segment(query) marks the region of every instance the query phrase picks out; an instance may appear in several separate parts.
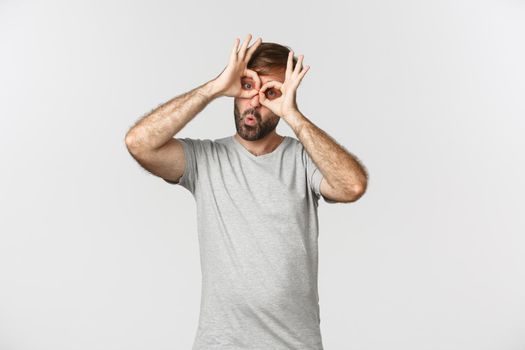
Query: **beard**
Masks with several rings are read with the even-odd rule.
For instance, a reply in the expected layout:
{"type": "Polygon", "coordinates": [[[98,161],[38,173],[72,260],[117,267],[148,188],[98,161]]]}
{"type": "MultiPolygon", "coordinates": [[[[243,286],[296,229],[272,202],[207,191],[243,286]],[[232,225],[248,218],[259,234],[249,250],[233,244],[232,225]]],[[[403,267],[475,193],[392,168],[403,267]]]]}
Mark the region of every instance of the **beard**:
{"type": "Polygon", "coordinates": [[[234,112],[235,124],[237,132],[239,136],[248,141],[253,141],[261,139],[265,137],[273,131],[279,123],[280,117],[272,113],[272,114],[266,121],[262,121],[261,115],[257,110],[250,108],[244,111],[242,117],[236,103],[234,103],[234,112]],[[255,125],[249,125],[245,123],[245,117],[251,114],[255,121],[255,125]]]}

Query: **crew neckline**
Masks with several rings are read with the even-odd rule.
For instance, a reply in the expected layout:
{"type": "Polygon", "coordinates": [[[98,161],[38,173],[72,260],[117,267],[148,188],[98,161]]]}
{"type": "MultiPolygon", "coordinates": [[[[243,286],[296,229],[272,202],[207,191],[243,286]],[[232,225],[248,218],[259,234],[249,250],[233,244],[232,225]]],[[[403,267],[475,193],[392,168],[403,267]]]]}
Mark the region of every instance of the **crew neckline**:
{"type": "Polygon", "coordinates": [[[253,154],[242,145],[235,137],[236,136],[230,136],[230,138],[233,143],[241,152],[245,154],[252,159],[258,160],[263,159],[265,159],[273,156],[279,152],[281,148],[283,148],[288,141],[289,141],[289,137],[285,135],[284,135],[282,140],[278,146],[272,151],[268,153],[266,153],[262,155],[257,156],[253,154]]]}

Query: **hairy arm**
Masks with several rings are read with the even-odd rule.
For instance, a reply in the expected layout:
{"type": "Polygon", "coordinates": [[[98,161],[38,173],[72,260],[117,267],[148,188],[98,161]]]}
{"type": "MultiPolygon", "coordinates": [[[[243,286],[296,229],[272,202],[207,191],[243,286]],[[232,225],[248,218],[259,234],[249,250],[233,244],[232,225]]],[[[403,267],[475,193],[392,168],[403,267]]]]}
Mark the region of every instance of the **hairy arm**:
{"type": "Polygon", "coordinates": [[[153,151],[163,146],[214,99],[218,97],[218,93],[213,84],[213,80],[206,83],[190,91],[180,95],[159,106],[135,123],[130,129],[126,135],[125,140],[128,149],[132,154],[137,153],[153,151]]]}
{"type": "Polygon", "coordinates": [[[139,120],[126,134],[125,141],[128,150],[138,163],[148,171],[170,182],[178,183],[185,169],[185,159],[183,142],[173,137],[209,103],[215,98],[223,96],[249,98],[258,93],[258,89],[246,90],[242,89],[240,77],[247,76],[257,79],[257,72],[247,69],[247,65],[253,53],[261,43],[260,37],[252,46],[248,47],[251,37],[249,33],[239,49],[240,40],[236,38],[230,54],[229,62],[220,74],[214,79],[161,105],[139,120]]]}
{"type": "Polygon", "coordinates": [[[129,152],[142,168],[152,174],[162,178],[172,183],[177,183],[185,171],[186,161],[182,142],[173,137],[211,101],[219,95],[213,82],[208,82],[161,105],[139,120],[127,133],[125,139],[126,146],[129,152]]]}
{"type": "Polygon", "coordinates": [[[291,127],[306,150],[325,178],[321,183],[321,190],[322,194],[332,199],[343,202],[349,202],[357,200],[365,192],[368,178],[368,173],[363,165],[359,162],[357,158],[347,151],[325,132],[319,128],[298,111],[286,116],[286,120],[291,127]]]}

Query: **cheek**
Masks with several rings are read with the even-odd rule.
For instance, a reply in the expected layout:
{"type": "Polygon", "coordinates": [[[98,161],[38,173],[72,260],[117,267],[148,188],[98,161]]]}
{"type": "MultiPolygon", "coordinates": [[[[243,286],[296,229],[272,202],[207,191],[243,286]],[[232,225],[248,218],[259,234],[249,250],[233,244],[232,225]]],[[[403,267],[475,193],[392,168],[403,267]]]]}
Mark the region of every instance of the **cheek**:
{"type": "Polygon", "coordinates": [[[261,113],[264,113],[265,118],[267,119],[276,117],[278,116],[274,113],[268,108],[264,106],[262,106],[261,113]]]}
{"type": "Polygon", "coordinates": [[[272,112],[268,110],[264,111],[261,111],[261,118],[262,122],[266,123],[271,122],[269,123],[274,123],[279,117],[272,112]]]}

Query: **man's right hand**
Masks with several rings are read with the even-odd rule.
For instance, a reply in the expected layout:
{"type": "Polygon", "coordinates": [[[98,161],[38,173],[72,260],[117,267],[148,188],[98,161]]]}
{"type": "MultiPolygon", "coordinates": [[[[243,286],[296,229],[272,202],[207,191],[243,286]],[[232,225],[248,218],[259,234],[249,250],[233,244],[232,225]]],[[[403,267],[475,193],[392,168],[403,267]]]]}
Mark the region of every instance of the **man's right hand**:
{"type": "Polygon", "coordinates": [[[239,97],[244,98],[250,98],[258,94],[261,83],[258,75],[254,70],[247,69],[247,65],[253,53],[262,42],[261,38],[257,39],[254,44],[247,49],[248,44],[251,39],[251,34],[248,34],[240,49],[238,48],[239,44],[239,38],[236,38],[234,45],[231,52],[229,63],[219,75],[213,81],[214,88],[218,91],[219,96],[239,97]],[[241,84],[241,77],[250,77],[255,83],[255,87],[248,90],[243,88],[241,84]]]}

